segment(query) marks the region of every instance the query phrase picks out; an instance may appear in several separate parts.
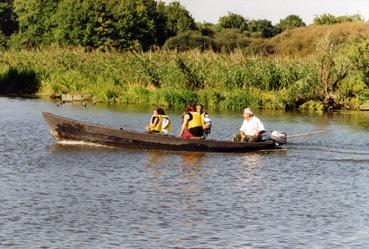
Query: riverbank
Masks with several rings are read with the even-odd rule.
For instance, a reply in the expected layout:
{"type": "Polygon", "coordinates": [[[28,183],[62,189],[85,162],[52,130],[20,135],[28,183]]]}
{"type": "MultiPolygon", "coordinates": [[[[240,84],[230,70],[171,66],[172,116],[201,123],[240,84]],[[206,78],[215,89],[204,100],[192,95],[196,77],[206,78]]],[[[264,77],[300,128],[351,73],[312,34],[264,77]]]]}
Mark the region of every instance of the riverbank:
{"type": "MultiPolygon", "coordinates": [[[[141,53],[125,52],[127,53],[101,52],[97,51],[87,52],[81,48],[48,47],[43,49],[31,50],[9,50],[1,52],[2,56],[0,63],[0,94],[33,94],[55,98],[60,98],[62,94],[90,96],[94,102],[161,105],[167,107],[180,107],[190,102],[201,102],[211,108],[235,110],[248,106],[255,108],[276,109],[299,109],[323,110],[328,108],[341,109],[358,109],[369,102],[369,89],[360,76],[360,72],[352,67],[347,67],[346,75],[334,83],[322,78],[322,73],[337,74],[337,67],[323,68],[329,72],[322,71],[321,66],[326,62],[317,56],[306,57],[302,60],[282,57],[248,56],[241,52],[227,53],[202,52],[194,51],[180,53],[164,51],[141,53]],[[328,100],[333,102],[330,107],[328,100]]],[[[335,62],[339,55],[330,55],[335,62]]]]}

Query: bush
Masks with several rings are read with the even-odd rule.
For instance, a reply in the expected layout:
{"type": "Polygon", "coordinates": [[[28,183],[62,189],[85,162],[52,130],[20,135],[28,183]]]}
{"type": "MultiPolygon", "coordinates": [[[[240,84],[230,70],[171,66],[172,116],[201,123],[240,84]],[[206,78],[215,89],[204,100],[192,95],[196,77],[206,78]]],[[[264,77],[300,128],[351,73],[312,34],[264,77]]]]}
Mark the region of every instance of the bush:
{"type": "Polygon", "coordinates": [[[192,49],[197,49],[201,51],[208,50],[218,51],[218,45],[214,39],[210,37],[206,36],[203,36],[200,32],[194,31],[186,31],[168,39],[163,46],[164,49],[175,49],[178,51],[184,51],[192,49]]]}
{"type": "Polygon", "coordinates": [[[0,31],[0,49],[2,48],[6,48],[7,46],[7,39],[5,35],[0,31]]]}
{"type": "Polygon", "coordinates": [[[23,69],[10,68],[4,72],[0,77],[0,94],[10,95],[15,94],[20,95],[27,94],[25,95],[31,94],[35,94],[39,90],[40,84],[39,80],[37,77],[36,72],[32,69],[27,68],[23,69]]]}
{"type": "Polygon", "coordinates": [[[168,107],[183,107],[188,104],[191,103],[197,103],[199,99],[198,95],[195,93],[191,91],[185,90],[180,91],[172,90],[166,90],[162,92],[163,96],[165,102],[168,107]]]}
{"type": "Polygon", "coordinates": [[[317,101],[316,101],[311,100],[303,104],[299,107],[300,110],[311,111],[322,112],[324,110],[324,106],[321,102],[317,101]]]}
{"type": "Polygon", "coordinates": [[[219,48],[223,51],[227,52],[231,52],[235,50],[236,49],[242,49],[248,47],[252,43],[252,39],[243,34],[239,33],[238,30],[232,29],[225,29],[215,35],[219,48]]]}
{"type": "Polygon", "coordinates": [[[244,90],[245,91],[235,91],[228,94],[227,95],[225,99],[221,104],[222,107],[229,110],[241,110],[247,107],[257,108],[260,107],[261,101],[258,97],[249,92],[244,90]]]}
{"type": "Polygon", "coordinates": [[[363,17],[357,14],[356,15],[348,16],[336,16],[329,14],[323,14],[314,18],[313,23],[316,25],[330,25],[339,23],[356,22],[362,22],[364,21],[363,17]]]}

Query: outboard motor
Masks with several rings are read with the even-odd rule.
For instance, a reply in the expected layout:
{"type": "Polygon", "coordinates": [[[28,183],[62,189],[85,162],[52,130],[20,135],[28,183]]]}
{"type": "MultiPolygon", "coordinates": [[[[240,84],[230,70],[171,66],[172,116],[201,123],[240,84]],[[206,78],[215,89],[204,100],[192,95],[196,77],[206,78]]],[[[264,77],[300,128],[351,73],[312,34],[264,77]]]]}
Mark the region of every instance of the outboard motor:
{"type": "Polygon", "coordinates": [[[270,138],[277,143],[281,145],[287,143],[287,134],[285,132],[273,131],[272,130],[271,136],[270,138]]]}

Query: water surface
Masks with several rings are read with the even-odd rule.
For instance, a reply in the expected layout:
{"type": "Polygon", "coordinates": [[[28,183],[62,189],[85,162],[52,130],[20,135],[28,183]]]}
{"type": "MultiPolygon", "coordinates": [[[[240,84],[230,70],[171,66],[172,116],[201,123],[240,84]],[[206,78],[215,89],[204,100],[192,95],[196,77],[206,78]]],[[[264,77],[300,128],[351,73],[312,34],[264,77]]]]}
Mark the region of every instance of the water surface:
{"type": "MultiPolygon", "coordinates": [[[[347,112],[324,114],[311,114],[264,111],[255,114],[264,121],[267,130],[282,130],[292,134],[327,129],[325,134],[293,140],[280,151],[243,154],[199,153],[181,153],[124,149],[95,146],[58,144],[52,139],[42,118],[41,111],[46,111],[82,120],[114,127],[141,130],[150,117],[151,109],[134,107],[100,105],[83,108],[79,105],[67,104],[57,108],[56,103],[35,99],[0,98],[0,248],[369,248],[369,113],[347,112]]],[[[235,113],[219,113],[212,115],[215,124],[211,138],[229,139],[241,124],[242,115],[235,113]]],[[[174,124],[174,135],[179,131],[180,120],[178,112],[168,112],[174,124]]]]}

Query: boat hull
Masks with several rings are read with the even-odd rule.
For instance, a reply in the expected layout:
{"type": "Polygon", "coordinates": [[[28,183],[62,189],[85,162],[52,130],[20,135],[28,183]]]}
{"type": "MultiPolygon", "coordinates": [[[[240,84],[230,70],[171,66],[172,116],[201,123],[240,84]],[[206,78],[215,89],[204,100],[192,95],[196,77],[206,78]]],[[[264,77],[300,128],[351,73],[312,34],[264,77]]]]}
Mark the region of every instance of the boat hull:
{"type": "Polygon", "coordinates": [[[45,112],[43,112],[43,116],[53,137],[57,140],[82,141],[90,143],[95,143],[109,146],[134,148],[141,149],[167,150],[182,151],[220,152],[248,152],[252,151],[272,149],[276,148],[276,143],[272,140],[268,140],[260,142],[248,143],[239,143],[230,141],[195,139],[184,139],[173,136],[166,136],[154,134],[148,134],[140,132],[125,130],[110,128],[99,125],[91,124],[71,119],[45,112]]]}

